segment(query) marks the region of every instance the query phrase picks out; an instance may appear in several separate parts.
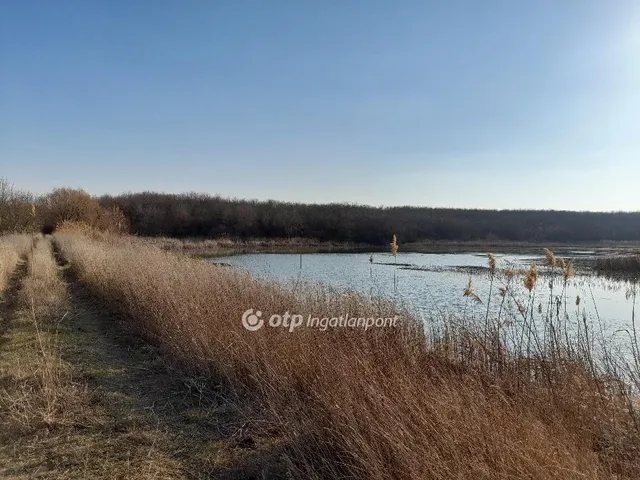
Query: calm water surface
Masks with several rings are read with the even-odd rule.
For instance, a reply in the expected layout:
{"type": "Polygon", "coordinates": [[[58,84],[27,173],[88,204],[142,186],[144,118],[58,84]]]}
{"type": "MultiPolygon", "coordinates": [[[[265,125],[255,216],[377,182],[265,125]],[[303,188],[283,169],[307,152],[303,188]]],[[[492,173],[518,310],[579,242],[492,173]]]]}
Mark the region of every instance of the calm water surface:
{"type": "MultiPolygon", "coordinates": [[[[426,322],[439,316],[481,317],[485,316],[490,286],[486,255],[465,253],[437,254],[399,253],[396,259],[390,254],[375,253],[373,266],[369,261],[369,254],[357,253],[302,254],[302,269],[299,254],[247,254],[215,259],[211,261],[226,263],[246,270],[257,277],[282,283],[294,288],[301,282],[318,283],[324,287],[340,291],[354,290],[367,296],[382,296],[392,298],[408,308],[418,317],[426,322]],[[483,302],[479,304],[462,295],[470,277],[473,289],[483,302]]],[[[581,322],[584,314],[591,320],[601,319],[609,331],[630,327],[634,298],[628,295],[631,286],[628,282],[608,280],[594,275],[586,269],[579,269],[577,275],[570,280],[566,293],[569,319],[581,322]],[[580,307],[575,306],[577,295],[581,298],[580,307]]],[[[496,255],[499,267],[528,268],[532,261],[543,266],[544,258],[521,254],[496,255]]],[[[552,278],[546,268],[541,267],[534,304],[546,310],[550,296],[549,282],[552,278]]],[[[513,296],[525,303],[528,295],[519,276],[512,283],[513,296]]],[[[574,258],[586,263],[600,252],[576,250],[568,253],[574,258]]],[[[499,287],[503,285],[503,280],[497,279],[494,284],[491,303],[496,310],[502,299],[499,295],[499,287]]],[[[559,273],[554,279],[554,296],[561,294],[563,282],[559,273]]],[[[512,310],[516,309],[514,300],[510,300],[512,310]]]]}

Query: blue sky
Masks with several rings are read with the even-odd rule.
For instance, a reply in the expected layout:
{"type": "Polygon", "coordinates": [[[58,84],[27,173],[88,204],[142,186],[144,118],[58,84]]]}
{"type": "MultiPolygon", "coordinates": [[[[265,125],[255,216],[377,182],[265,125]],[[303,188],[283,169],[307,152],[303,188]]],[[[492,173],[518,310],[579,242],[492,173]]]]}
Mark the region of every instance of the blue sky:
{"type": "Polygon", "coordinates": [[[22,188],[43,192],[57,186],[81,187],[96,194],[149,190],[174,192],[197,191],[227,196],[297,201],[494,208],[543,208],[589,210],[640,210],[640,2],[633,0],[504,0],[398,1],[374,0],[260,1],[62,0],[54,1],[5,0],[0,3],[0,174],[22,188]]]}

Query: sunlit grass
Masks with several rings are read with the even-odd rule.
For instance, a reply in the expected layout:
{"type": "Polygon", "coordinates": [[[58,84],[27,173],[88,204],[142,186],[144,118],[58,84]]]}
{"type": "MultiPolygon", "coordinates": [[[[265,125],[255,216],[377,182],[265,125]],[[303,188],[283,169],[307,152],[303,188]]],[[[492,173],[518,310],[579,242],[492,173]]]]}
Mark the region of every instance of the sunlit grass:
{"type": "MultiPolygon", "coordinates": [[[[634,478],[640,475],[640,463],[636,456],[639,437],[633,392],[611,364],[595,359],[588,340],[568,333],[564,319],[539,310],[535,300],[538,266],[524,272],[495,269],[503,298],[523,307],[512,311],[503,301],[499,313],[476,325],[440,320],[424,325],[386,300],[368,300],[356,294],[333,294],[311,288],[294,292],[255,279],[236,270],[216,268],[204,262],[168,253],[126,237],[93,240],[77,235],[59,235],[58,241],[76,276],[115,311],[121,312],[144,337],[158,346],[181,367],[223,384],[237,398],[251,398],[287,440],[286,457],[296,478],[365,478],[369,479],[450,478],[612,478],[634,478]],[[358,316],[402,314],[403,321],[399,328],[362,331],[346,329],[304,329],[291,333],[283,329],[265,328],[255,333],[243,329],[240,319],[244,309],[260,309],[266,315],[288,311],[333,316],[346,311],[358,316]],[[528,298],[520,299],[514,282],[523,273],[528,298]]],[[[568,262],[556,261],[559,285],[564,285],[571,273],[568,262]]]]}

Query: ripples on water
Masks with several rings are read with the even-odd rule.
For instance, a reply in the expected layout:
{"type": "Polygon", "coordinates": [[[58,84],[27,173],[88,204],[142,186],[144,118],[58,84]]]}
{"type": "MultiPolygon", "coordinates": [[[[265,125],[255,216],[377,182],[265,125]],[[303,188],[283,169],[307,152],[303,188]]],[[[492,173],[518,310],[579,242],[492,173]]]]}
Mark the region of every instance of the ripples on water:
{"type": "MultiPolygon", "coordinates": [[[[255,276],[285,284],[293,288],[300,282],[320,284],[324,288],[340,291],[353,290],[365,295],[391,297],[408,308],[419,318],[426,322],[439,318],[485,318],[490,285],[490,273],[487,267],[487,256],[482,254],[457,253],[445,254],[401,253],[395,259],[392,254],[374,253],[374,265],[369,264],[369,254],[357,253],[335,254],[303,254],[300,269],[300,254],[248,254],[214,259],[247,270],[255,276]],[[471,277],[473,290],[484,303],[480,304],[463,295],[464,288],[471,277]]],[[[628,294],[633,287],[629,282],[606,279],[594,275],[587,269],[578,269],[577,275],[570,279],[565,294],[569,319],[579,321],[585,316],[592,321],[597,319],[612,332],[630,327],[634,298],[628,294]],[[579,307],[574,304],[577,295],[581,299],[579,307]]],[[[496,255],[499,269],[509,268],[526,269],[534,262],[540,266],[544,264],[544,257],[512,254],[496,255]]],[[[548,268],[540,267],[540,276],[535,291],[534,304],[546,311],[549,305],[551,272],[548,268]]],[[[512,281],[512,295],[523,302],[527,302],[528,294],[521,280],[521,275],[512,281]]],[[[491,299],[492,313],[496,314],[501,302],[499,288],[503,283],[498,274],[491,299]]],[[[592,251],[573,251],[571,256],[581,259],[580,264],[589,264],[596,252],[592,251]]],[[[558,272],[554,279],[554,298],[562,293],[563,284],[562,275],[558,272]]],[[[512,310],[516,308],[514,297],[506,300],[512,310]]]]}

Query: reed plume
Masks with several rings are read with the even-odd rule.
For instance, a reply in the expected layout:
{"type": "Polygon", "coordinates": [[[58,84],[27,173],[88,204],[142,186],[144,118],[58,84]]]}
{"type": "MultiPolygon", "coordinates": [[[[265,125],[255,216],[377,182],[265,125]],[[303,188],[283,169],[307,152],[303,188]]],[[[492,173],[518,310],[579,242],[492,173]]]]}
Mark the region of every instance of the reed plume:
{"type": "Polygon", "coordinates": [[[491,270],[495,270],[496,268],[496,259],[494,255],[490,253],[488,255],[488,261],[489,267],[491,270]]]}
{"type": "Polygon", "coordinates": [[[391,247],[391,251],[394,256],[397,256],[398,251],[398,247],[397,238],[395,234],[394,234],[390,245],[391,247]]]}
{"type": "Polygon", "coordinates": [[[524,280],[524,284],[525,288],[531,292],[535,286],[538,279],[538,270],[536,265],[533,263],[527,272],[524,280]]]}
{"type": "Polygon", "coordinates": [[[572,277],[575,275],[575,270],[573,261],[569,261],[564,267],[563,270],[564,281],[566,282],[572,277]]]}
{"type": "Polygon", "coordinates": [[[546,266],[553,268],[557,267],[556,266],[556,260],[555,256],[553,252],[547,248],[545,248],[546,266]]]}
{"type": "Polygon", "coordinates": [[[478,295],[473,291],[471,276],[468,281],[467,285],[464,290],[463,296],[471,298],[475,301],[479,303],[482,303],[482,301],[478,295]]]}

